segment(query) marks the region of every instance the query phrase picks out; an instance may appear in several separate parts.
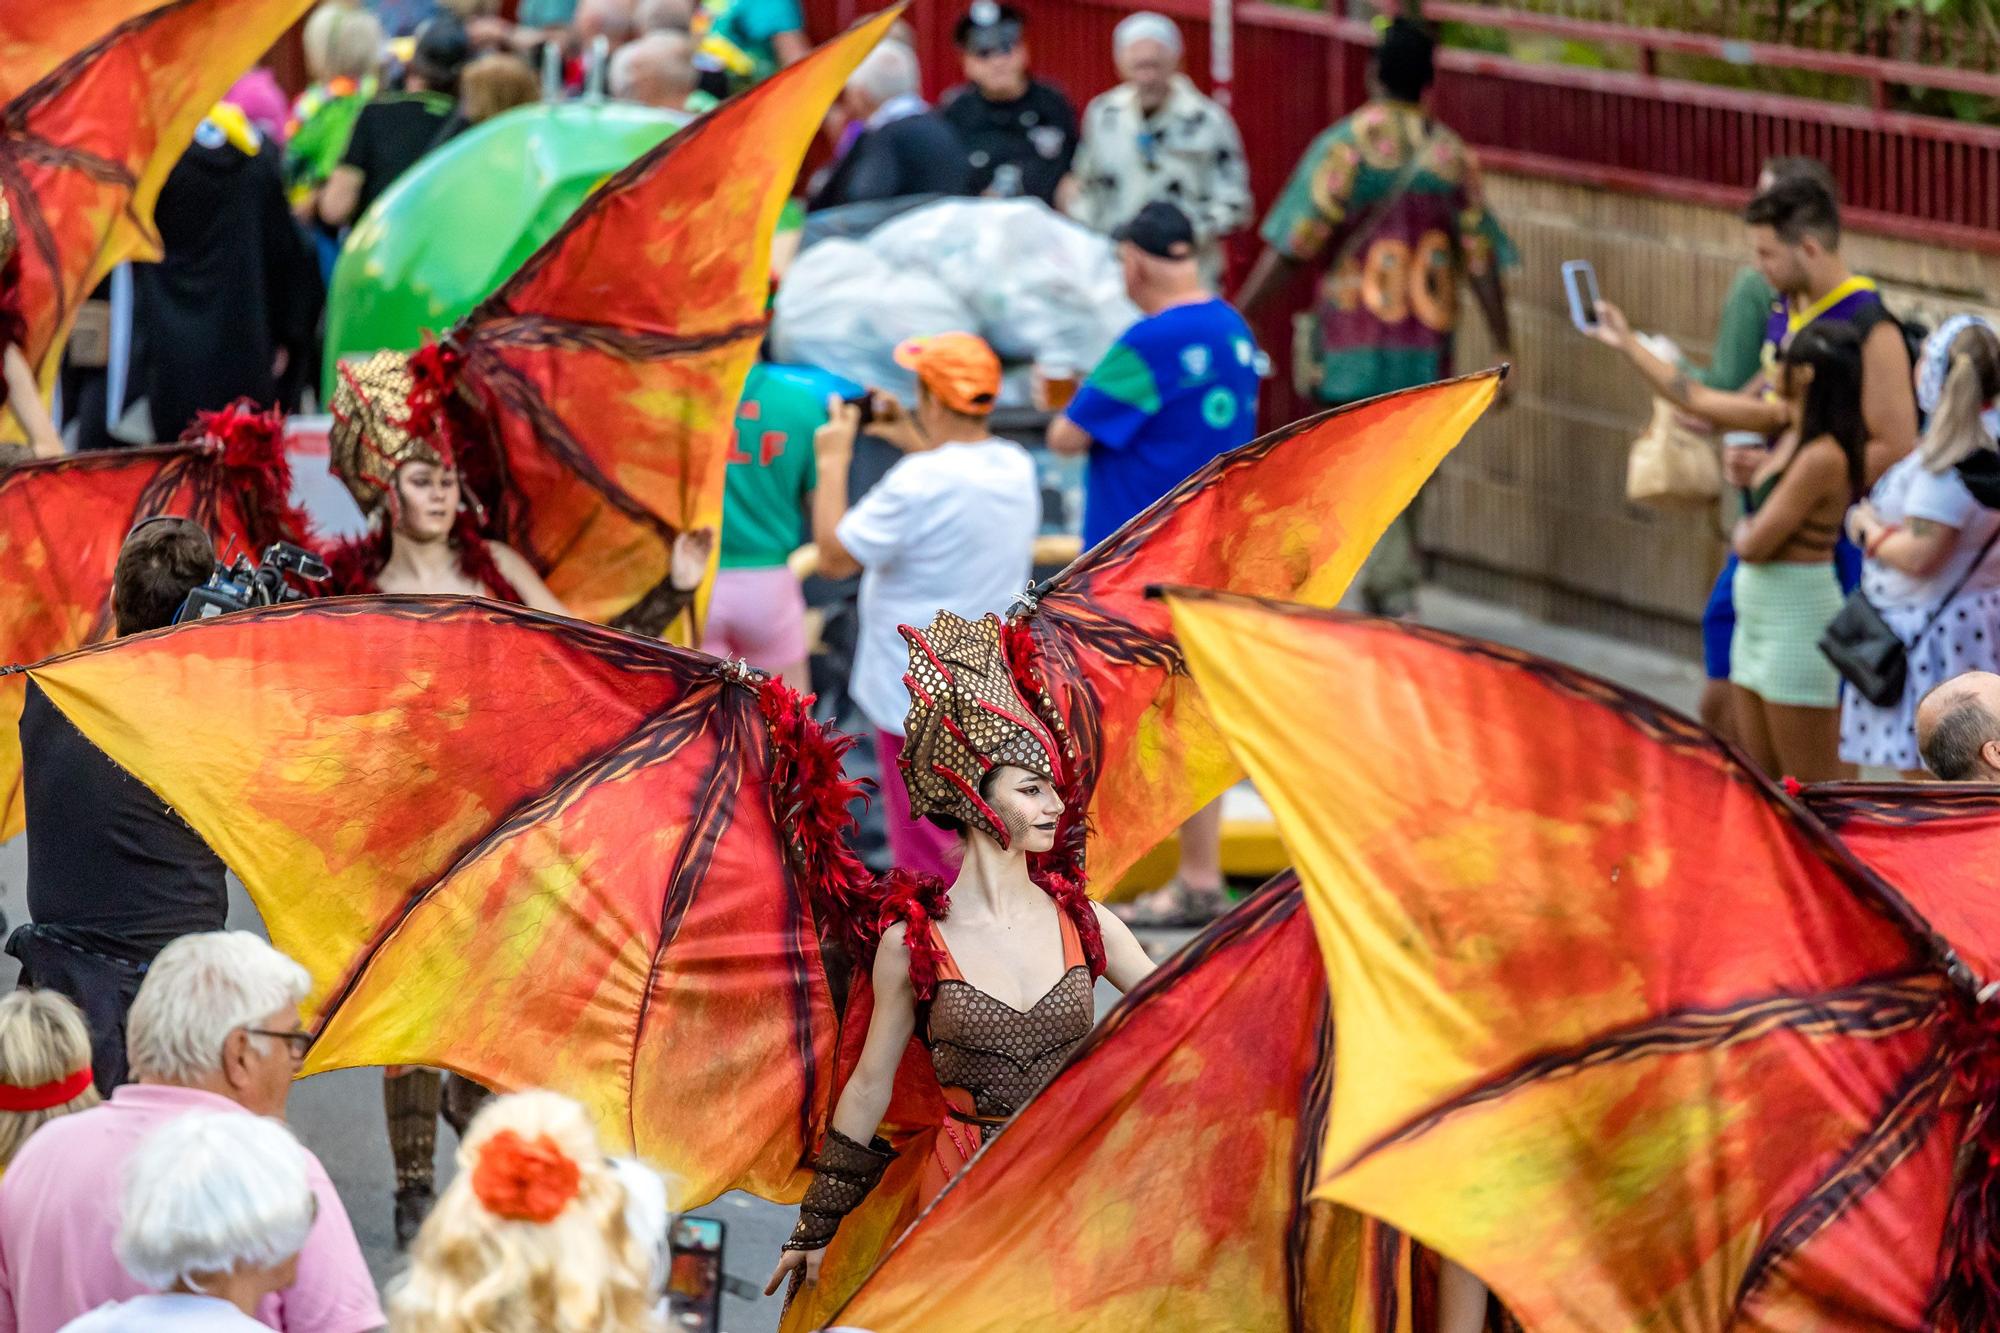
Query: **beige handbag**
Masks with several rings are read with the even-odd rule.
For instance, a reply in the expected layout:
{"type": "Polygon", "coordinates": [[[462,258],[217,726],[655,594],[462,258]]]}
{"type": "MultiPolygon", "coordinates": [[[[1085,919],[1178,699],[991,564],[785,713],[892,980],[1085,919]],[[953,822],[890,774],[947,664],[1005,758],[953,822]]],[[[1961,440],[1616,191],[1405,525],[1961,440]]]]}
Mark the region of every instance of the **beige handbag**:
{"type": "Polygon", "coordinates": [[[1651,421],[1646,432],[1633,442],[1628,456],[1626,494],[1629,502],[1669,510],[1699,509],[1714,504],[1722,492],[1720,462],[1711,441],[1681,424],[1674,404],[1656,397],[1651,421]]]}

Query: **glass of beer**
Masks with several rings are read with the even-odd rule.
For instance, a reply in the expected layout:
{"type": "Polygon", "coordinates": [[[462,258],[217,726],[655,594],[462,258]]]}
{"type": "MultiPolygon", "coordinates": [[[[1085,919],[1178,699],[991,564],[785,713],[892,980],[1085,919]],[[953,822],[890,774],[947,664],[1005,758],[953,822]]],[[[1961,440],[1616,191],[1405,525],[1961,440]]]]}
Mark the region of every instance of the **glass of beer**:
{"type": "Polygon", "coordinates": [[[1034,372],[1042,391],[1042,409],[1052,413],[1061,412],[1069,405],[1079,385],[1079,375],[1075,364],[1063,359],[1047,358],[1035,361],[1034,372]]]}

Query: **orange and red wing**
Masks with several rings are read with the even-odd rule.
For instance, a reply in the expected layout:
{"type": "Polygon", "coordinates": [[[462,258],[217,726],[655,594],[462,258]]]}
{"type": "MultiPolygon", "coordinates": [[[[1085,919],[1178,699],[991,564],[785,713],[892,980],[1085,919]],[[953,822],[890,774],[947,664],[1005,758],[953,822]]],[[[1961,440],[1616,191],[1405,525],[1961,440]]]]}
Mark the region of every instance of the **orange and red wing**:
{"type": "Polygon", "coordinates": [[[1490,372],[1369,400],[1287,428],[1220,457],[1052,580],[1028,622],[1068,723],[1085,741],[1089,821],[1087,863],[1093,895],[1109,896],[1126,870],[1242,776],[1185,673],[1164,608],[1145,599],[1149,584],[1172,582],[1331,606],[1337,603],[1377,539],[1494,398],[1501,375],[1490,372]]]}
{"type": "Polygon", "coordinates": [[[1334,998],[1337,1071],[1317,1194],[1384,1220],[1478,1272],[1529,1328],[1565,1333],[1614,1328],[1920,1329],[1934,1287],[1959,1125],[1946,1100],[1951,1023],[1962,1001],[1943,973],[1944,948],[1904,901],[1804,813],[1698,727],[1644,699],[1544,660],[1414,627],[1190,591],[1169,597],[1177,637],[1217,723],[1271,806],[1306,888],[1334,998]]]}
{"type": "Polygon", "coordinates": [[[525,266],[453,332],[498,447],[502,488],[512,499],[502,516],[504,535],[541,569],[551,589],[579,616],[602,622],[616,620],[665,582],[675,533],[720,523],[724,473],[737,400],[765,330],[771,238],[804,154],[847,76],[901,12],[891,9],[869,20],[664,142],[605,184],[525,266]]]}
{"type": "MultiPolygon", "coordinates": [[[[99,31],[90,45],[65,57],[0,108],[0,177],[18,232],[21,265],[19,298],[27,326],[25,353],[45,382],[52,378],[60,351],[80,304],[111,269],[130,258],[158,258],[160,248],[151,217],[159,192],[204,115],[310,5],[310,0],[173,0],[99,31]]],[[[69,17],[25,30],[77,36],[85,11],[110,16],[131,7],[91,3],[23,6],[69,17]]]]}
{"type": "Polygon", "coordinates": [[[500,1089],[547,1086],[577,1097],[594,1113],[608,1144],[635,1149],[681,1181],[677,1204],[690,1207],[732,1187],[797,1198],[801,1163],[827,1110],[835,1026],[809,905],[785,856],[771,789],[770,739],[755,687],[735,682],[714,659],[577,622],[458,598],[325,599],[218,618],[81,652],[37,668],[30,675],[83,732],[181,812],[246,884],[277,944],[312,973],[308,1018],[317,1037],[305,1070],[404,1062],[451,1068],[500,1089]]]}
{"type": "Polygon", "coordinates": [[[9,4],[0,15],[0,102],[8,101],[114,28],[158,6],[162,0],[67,0],[59,4],[9,4]]]}
{"type": "Polygon", "coordinates": [[[2000,787],[1922,782],[1918,784],[1829,784],[1804,788],[1800,798],[1866,864],[1897,888],[1981,977],[2000,977],[2000,860],[1993,855],[2000,829],[2000,787]]]}
{"type": "MultiPolygon", "coordinates": [[[[243,517],[241,497],[227,487],[211,453],[197,445],[179,446],[85,454],[24,465],[0,474],[0,665],[32,663],[109,637],[113,630],[110,600],[113,569],[124,538],[138,519],[162,513],[192,516],[208,529],[219,551],[249,551],[253,538],[243,517]]],[[[0,729],[0,841],[22,830],[19,738],[12,725],[0,729]]],[[[19,677],[0,678],[0,717],[18,717],[23,695],[19,677]]]]}

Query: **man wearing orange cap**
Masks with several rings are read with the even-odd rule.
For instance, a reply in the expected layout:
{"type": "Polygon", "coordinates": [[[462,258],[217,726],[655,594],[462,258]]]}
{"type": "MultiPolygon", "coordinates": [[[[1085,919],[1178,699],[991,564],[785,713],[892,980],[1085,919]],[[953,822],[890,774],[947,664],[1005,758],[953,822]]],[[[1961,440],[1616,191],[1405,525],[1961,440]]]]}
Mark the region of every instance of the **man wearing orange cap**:
{"type": "Polygon", "coordinates": [[[848,502],[849,466],[862,415],[858,405],[835,398],[814,440],[818,480],[811,510],[822,575],[838,578],[860,571],[859,631],[849,691],[875,732],[889,848],[899,868],[949,878],[955,874],[955,835],[911,816],[906,789],[893,777],[902,746],[907,648],[896,627],[927,624],[941,608],[968,619],[1005,611],[1028,586],[1042,507],[1034,464],[1021,445],[994,437],[987,424],[1002,385],[999,359],[983,340],[969,333],[946,333],[907,342],[896,348],[896,362],[915,373],[919,388],[914,416],[886,392],[873,391],[871,433],[891,443],[905,455],[850,509],[848,502]]]}

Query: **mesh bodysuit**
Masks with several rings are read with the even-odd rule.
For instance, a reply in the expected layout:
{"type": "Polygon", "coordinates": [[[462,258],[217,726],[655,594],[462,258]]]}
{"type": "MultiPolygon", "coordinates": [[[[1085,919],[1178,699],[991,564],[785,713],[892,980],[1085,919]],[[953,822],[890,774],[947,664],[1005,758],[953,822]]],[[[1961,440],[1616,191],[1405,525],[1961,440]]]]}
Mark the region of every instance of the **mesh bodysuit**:
{"type": "Polygon", "coordinates": [[[1066,913],[1060,916],[1065,972],[1055,985],[1024,1012],[976,988],[964,979],[940,933],[932,926],[932,939],[940,955],[938,979],[929,1007],[926,1029],[934,1069],[950,1103],[952,1118],[978,1129],[981,1141],[999,1127],[1050,1077],[1094,1025],[1093,982],[1074,923],[1066,913]]]}

